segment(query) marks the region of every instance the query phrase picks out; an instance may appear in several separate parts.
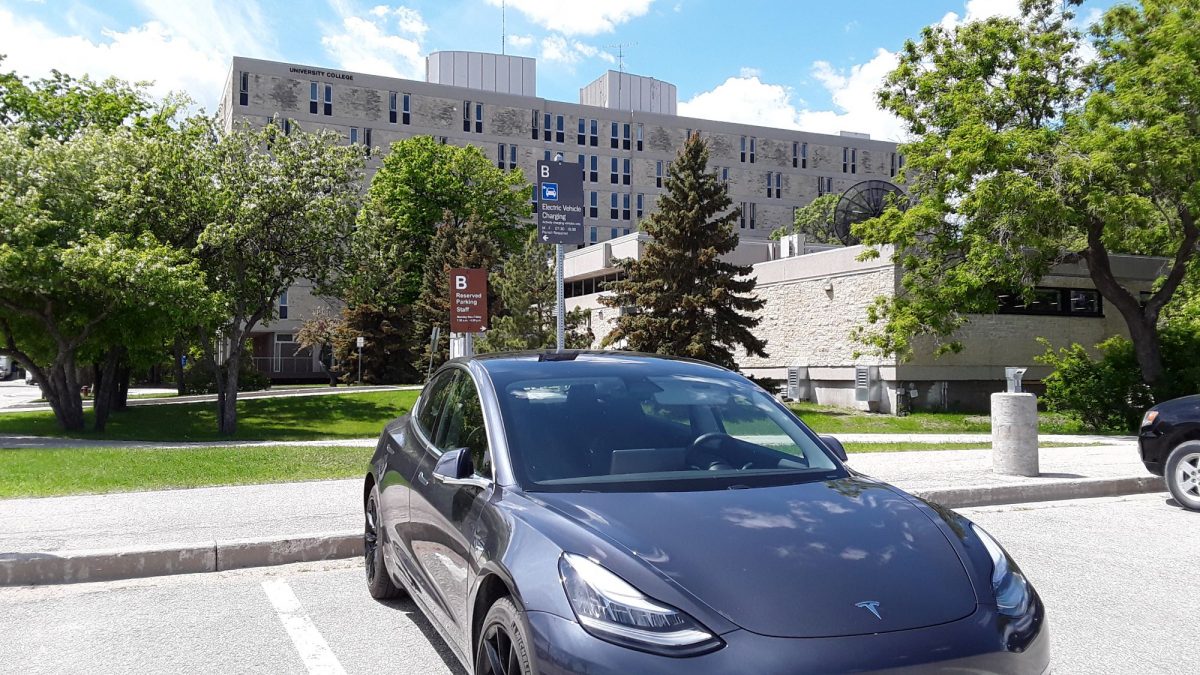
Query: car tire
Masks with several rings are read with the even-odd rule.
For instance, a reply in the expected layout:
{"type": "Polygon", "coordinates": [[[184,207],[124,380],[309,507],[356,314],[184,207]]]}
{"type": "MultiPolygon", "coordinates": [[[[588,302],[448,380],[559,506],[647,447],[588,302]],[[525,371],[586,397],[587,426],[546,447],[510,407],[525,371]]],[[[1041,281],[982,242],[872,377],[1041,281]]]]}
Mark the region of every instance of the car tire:
{"type": "Polygon", "coordinates": [[[1174,448],[1166,460],[1164,473],[1167,486],[1174,499],[1184,508],[1195,511],[1200,511],[1200,441],[1188,441],[1174,448]]]}
{"type": "Polygon", "coordinates": [[[379,600],[394,599],[403,595],[404,590],[395,584],[386,568],[383,552],[383,543],[380,536],[381,522],[379,515],[379,495],[377,487],[373,486],[365,504],[364,547],[364,564],[368,589],[372,598],[379,600]]]}
{"type": "Polygon", "coordinates": [[[533,675],[534,671],[528,631],[523,614],[510,597],[501,597],[491,606],[482,624],[477,645],[474,671],[475,675],[533,675]]]}

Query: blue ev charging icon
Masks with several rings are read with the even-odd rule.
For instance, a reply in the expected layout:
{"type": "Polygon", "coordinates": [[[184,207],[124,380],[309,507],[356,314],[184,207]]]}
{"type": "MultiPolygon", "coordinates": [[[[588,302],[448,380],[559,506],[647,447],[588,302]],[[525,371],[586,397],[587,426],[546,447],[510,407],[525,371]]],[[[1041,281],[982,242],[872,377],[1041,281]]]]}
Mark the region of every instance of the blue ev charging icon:
{"type": "Polygon", "coordinates": [[[558,187],[557,183],[541,183],[541,197],[543,201],[558,201],[558,187]]]}

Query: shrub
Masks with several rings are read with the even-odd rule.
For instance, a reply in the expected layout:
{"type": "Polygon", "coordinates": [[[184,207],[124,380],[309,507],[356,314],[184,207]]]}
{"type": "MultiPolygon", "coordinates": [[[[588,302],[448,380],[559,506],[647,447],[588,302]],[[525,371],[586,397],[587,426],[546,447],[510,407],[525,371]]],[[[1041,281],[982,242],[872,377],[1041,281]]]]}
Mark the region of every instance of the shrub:
{"type": "Polygon", "coordinates": [[[1164,378],[1155,392],[1143,382],[1132,342],[1124,337],[1113,337],[1097,345],[1100,356],[1094,359],[1083,346],[1077,344],[1055,351],[1049,348],[1038,360],[1056,369],[1044,381],[1046,389],[1044,399],[1049,410],[1065,413],[1092,429],[1104,431],[1135,432],[1145,410],[1158,402],[1200,391],[1200,336],[1187,328],[1163,328],[1160,338],[1164,364],[1164,378]]]}
{"type": "MultiPolygon", "coordinates": [[[[207,394],[217,393],[216,382],[211,369],[207,364],[198,360],[190,361],[184,372],[184,394],[188,395],[207,394]]],[[[268,389],[271,384],[270,378],[255,367],[252,358],[243,358],[240,363],[240,370],[238,380],[238,390],[242,392],[247,391],[256,391],[268,389]]],[[[222,366],[222,378],[225,370],[222,366]]]]}

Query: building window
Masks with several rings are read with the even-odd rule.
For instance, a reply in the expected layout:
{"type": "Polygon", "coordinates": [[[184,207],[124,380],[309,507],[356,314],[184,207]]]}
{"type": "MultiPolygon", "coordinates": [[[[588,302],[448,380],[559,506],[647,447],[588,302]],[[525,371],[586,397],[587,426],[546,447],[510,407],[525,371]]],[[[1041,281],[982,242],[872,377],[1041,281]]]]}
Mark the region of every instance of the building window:
{"type": "Polygon", "coordinates": [[[597,243],[597,229],[594,225],[589,228],[589,238],[591,243],[597,243]]]}
{"type": "Polygon", "coordinates": [[[589,192],[589,217],[594,218],[598,218],[598,193],[594,191],[589,192]]]}
{"type": "Polygon", "coordinates": [[[774,197],[774,176],[773,172],[766,172],[766,194],[768,198],[774,197]]]}
{"type": "Polygon", "coordinates": [[[332,84],[324,84],[324,93],[323,114],[326,116],[332,116],[332,84]]]}
{"type": "Polygon", "coordinates": [[[809,167],[807,167],[808,161],[808,143],[801,143],[800,156],[800,168],[805,169],[809,167]]]}
{"type": "Polygon", "coordinates": [[[779,199],[782,197],[781,180],[782,176],[782,172],[776,172],[774,176],[775,184],[775,198],[779,199]]]}
{"type": "Polygon", "coordinates": [[[613,149],[619,149],[619,123],[615,121],[611,123],[611,130],[610,147],[613,149]]]}
{"type": "Polygon", "coordinates": [[[471,132],[471,111],[472,113],[471,101],[467,100],[464,100],[462,112],[463,116],[463,132],[471,132]]]}
{"type": "Polygon", "coordinates": [[[598,156],[594,155],[590,157],[590,173],[589,178],[591,182],[598,182],[598,156]]]}
{"type": "MultiPolygon", "coordinates": [[[[547,112],[542,117],[542,140],[549,143],[552,139],[552,130],[551,125],[552,121],[552,117],[551,113],[547,112]]],[[[538,121],[539,112],[535,110],[534,113],[534,123],[533,121],[534,131],[533,138],[537,140],[539,124],[538,121]]]]}
{"type": "Polygon", "coordinates": [[[718,175],[723,185],[728,186],[729,178],[729,167],[719,167],[719,171],[718,175]]]}
{"type": "Polygon", "coordinates": [[[350,144],[357,144],[359,141],[359,129],[356,127],[350,127],[349,132],[349,140],[350,144]]]}
{"type": "Polygon", "coordinates": [[[610,219],[614,220],[618,219],[619,214],[618,201],[618,194],[614,192],[610,194],[610,219]]]}
{"type": "Polygon", "coordinates": [[[740,141],[740,162],[745,163],[747,158],[747,136],[741,136],[740,141]]]}
{"type": "Polygon", "coordinates": [[[630,150],[631,125],[627,123],[623,125],[623,135],[622,146],[624,150],[630,150]]]}
{"type": "Polygon", "coordinates": [[[398,92],[393,91],[389,93],[389,123],[393,124],[397,123],[398,113],[398,92]]]}
{"type": "Polygon", "coordinates": [[[644,193],[638,193],[636,196],[636,218],[639,220],[643,218],[644,212],[644,193]]]}
{"type": "Polygon", "coordinates": [[[818,191],[818,195],[821,196],[828,193],[832,193],[833,190],[832,185],[832,177],[817,177],[818,191]]]}
{"type": "Polygon", "coordinates": [[[1031,300],[1026,301],[1019,292],[998,295],[998,313],[1005,314],[1077,316],[1086,317],[1103,317],[1103,305],[1102,298],[1098,291],[1090,289],[1075,289],[1039,287],[1034,289],[1031,300]]]}
{"type": "Polygon", "coordinates": [[[792,163],[793,168],[799,168],[799,142],[792,142],[792,148],[793,152],[792,163]]]}
{"type": "Polygon", "coordinates": [[[856,174],[856,167],[857,149],[844,147],[843,150],[843,173],[847,173],[856,174]]]}
{"type": "Polygon", "coordinates": [[[617,157],[612,157],[610,163],[611,168],[610,175],[610,181],[613,185],[618,183],[618,169],[619,161],[617,157]]]}
{"type": "Polygon", "coordinates": [[[508,169],[511,170],[515,169],[517,165],[517,147],[514,143],[509,145],[509,158],[508,169]]]}
{"type": "MultiPolygon", "coordinates": [[[[285,289],[278,298],[278,319],[288,319],[288,314],[289,303],[288,298],[288,291],[285,289]]],[[[284,341],[290,342],[290,335],[288,340],[279,340],[284,341]]]]}
{"type": "Polygon", "coordinates": [[[248,81],[249,73],[242,71],[244,72],[240,72],[239,83],[239,104],[242,106],[248,106],[248,81]]]}
{"type": "Polygon", "coordinates": [[[739,229],[746,229],[747,209],[747,202],[741,202],[739,209],[739,229]]]}
{"type": "Polygon", "coordinates": [[[442,145],[446,145],[448,142],[448,137],[446,136],[439,136],[438,138],[437,136],[438,142],[438,143],[442,145]]]}
{"type": "Polygon", "coordinates": [[[532,140],[538,140],[540,135],[539,127],[541,114],[539,110],[535,109],[532,112],[532,132],[531,136],[532,140]]]}
{"type": "Polygon", "coordinates": [[[544,153],[544,161],[549,162],[551,161],[551,151],[549,150],[545,150],[544,153]]]}
{"type": "Polygon", "coordinates": [[[748,217],[748,221],[749,229],[754,230],[756,227],[756,204],[752,202],[747,204],[749,213],[748,217]]]}
{"type": "Polygon", "coordinates": [[[897,160],[896,153],[892,152],[890,155],[890,164],[889,174],[892,178],[896,175],[897,169],[897,160]]]}
{"type": "Polygon", "coordinates": [[[319,110],[319,97],[318,82],[314,81],[310,81],[310,103],[309,108],[310,114],[318,114],[319,110]]]}
{"type": "Polygon", "coordinates": [[[622,195],[622,219],[627,221],[630,220],[631,214],[630,208],[631,202],[631,198],[630,194],[626,193],[622,195]]]}
{"type": "Polygon", "coordinates": [[[586,120],[581,117],[578,121],[577,141],[577,145],[582,146],[586,144],[586,120]]]}
{"type": "Polygon", "coordinates": [[[755,163],[756,147],[756,137],[750,137],[749,148],[749,163],[755,163]]]}
{"type": "Polygon", "coordinates": [[[475,108],[475,133],[483,133],[483,112],[484,108],[482,103],[476,103],[475,108]]]}
{"type": "Polygon", "coordinates": [[[372,128],[364,128],[364,144],[366,147],[366,152],[369,157],[372,152],[373,143],[372,140],[372,128]]]}
{"type": "MultiPolygon", "coordinates": [[[[585,163],[586,161],[586,156],[581,153],[578,157],[578,162],[581,172],[581,180],[586,181],[587,177],[587,171],[585,163]]],[[[547,155],[549,155],[549,151],[547,151],[547,155]]]]}
{"type": "Polygon", "coordinates": [[[411,95],[408,93],[404,93],[402,99],[402,123],[408,126],[411,122],[411,95]]]}
{"type": "Polygon", "coordinates": [[[631,185],[631,159],[626,158],[623,159],[622,174],[622,181],[624,185],[631,185]]]}
{"type": "Polygon", "coordinates": [[[565,119],[564,115],[556,115],[556,121],[555,142],[560,143],[560,144],[565,142],[565,119]]]}
{"type": "Polygon", "coordinates": [[[610,239],[615,239],[618,235],[618,228],[614,227],[610,229],[610,239]]]}
{"type": "Polygon", "coordinates": [[[631,232],[631,228],[625,227],[627,228],[623,228],[622,233],[624,235],[629,235],[631,232]]]}
{"type": "Polygon", "coordinates": [[[636,147],[637,151],[643,151],[644,135],[644,127],[643,123],[638,123],[636,133],[636,147]]]}
{"type": "Polygon", "coordinates": [[[656,160],[656,187],[661,188],[663,187],[663,160],[656,160]]]}
{"type": "Polygon", "coordinates": [[[598,120],[591,118],[590,123],[589,144],[593,147],[598,147],[598,120]]]}
{"type": "Polygon", "coordinates": [[[505,168],[505,143],[499,143],[497,147],[497,167],[501,169],[505,168]]]}
{"type": "Polygon", "coordinates": [[[536,183],[531,186],[531,199],[530,197],[531,204],[536,205],[538,201],[538,186],[536,183]]]}

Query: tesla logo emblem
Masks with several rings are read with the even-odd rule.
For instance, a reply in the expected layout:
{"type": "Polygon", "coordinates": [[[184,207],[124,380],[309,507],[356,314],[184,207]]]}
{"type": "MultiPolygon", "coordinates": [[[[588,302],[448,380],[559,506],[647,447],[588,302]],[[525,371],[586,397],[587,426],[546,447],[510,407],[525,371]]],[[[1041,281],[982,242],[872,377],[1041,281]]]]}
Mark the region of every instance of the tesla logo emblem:
{"type": "Polygon", "coordinates": [[[872,613],[877,619],[881,620],[881,615],[879,614],[878,607],[881,603],[877,601],[863,601],[855,604],[856,607],[865,609],[872,613]]]}

